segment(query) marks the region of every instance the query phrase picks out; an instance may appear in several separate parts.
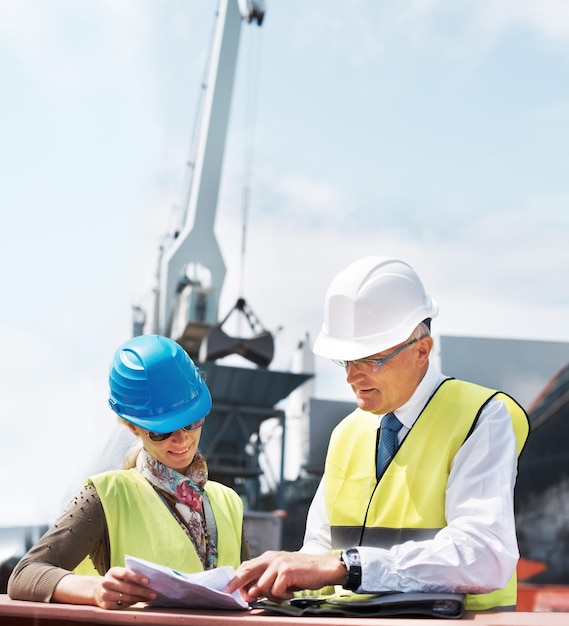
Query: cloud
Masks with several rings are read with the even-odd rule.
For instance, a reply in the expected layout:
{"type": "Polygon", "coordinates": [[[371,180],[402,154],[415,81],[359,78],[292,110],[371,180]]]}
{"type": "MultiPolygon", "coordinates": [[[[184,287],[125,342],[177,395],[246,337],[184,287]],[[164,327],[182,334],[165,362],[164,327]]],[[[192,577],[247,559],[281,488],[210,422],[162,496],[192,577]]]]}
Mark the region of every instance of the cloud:
{"type": "Polygon", "coordinates": [[[564,0],[541,0],[537,2],[533,0],[492,0],[484,2],[477,2],[473,5],[478,10],[481,24],[486,27],[498,31],[521,25],[530,32],[538,33],[542,38],[563,41],[569,39],[569,4],[564,0]]]}
{"type": "MultiPolygon", "coordinates": [[[[437,333],[569,341],[566,289],[567,247],[567,86],[563,81],[567,10],[565,2],[422,2],[362,2],[270,3],[265,24],[251,33],[264,35],[254,164],[245,259],[241,257],[243,157],[239,140],[253,138],[240,123],[238,97],[233,102],[215,229],[228,270],[219,313],[224,317],[241,294],[266,327],[277,334],[274,369],[289,369],[293,347],[307,331],[313,341],[322,323],[324,295],[331,278],[351,261],[368,254],[396,255],[412,263],[442,307],[434,328],[437,333]],[[557,45],[537,50],[537,37],[557,45]]],[[[10,417],[10,440],[21,441],[38,471],[57,480],[91,453],[112,419],[106,407],[106,372],[112,352],[130,333],[130,306],[153,291],[158,252],[173,205],[181,204],[184,170],[214,9],[207,3],[136,1],[81,3],[73,1],[0,0],[0,34],[6,59],[2,123],[4,142],[1,226],[2,288],[9,301],[0,319],[4,410],[10,417]]],[[[316,395],[344,400],[351,397],[339,367],[317,358],[316,395]]],[[[6,466],[30,474],[14,454],[4,459],[6,466]]],[[[237,97],[244,78],[237,74],[237,97]]],[[[14,493],[4,482],[0,493],[14,493]]]]}
{"type": "Polygon", "coordinates": [[[101,448],[114,424],[114,419],[106,404],[106,382],[107,354],[98,365],[86,354],[79,340],[71,352],[65,343],[59,343],[56,336],[35,331],[33,327],[24,328],[0,323],[1,349],[4,357],[0,362],[0,377],[2,381],[2,401],[5,414],[3,439],[2,470],[0,477],[0,493],[4,502],[9,502],[11,506],[3,508],[0,524],[5,526],[40,523],[53,519],[62,507],[70,486],[79,487],[87,460],[101,448]]]}
{"type": "Polygon", "coordinates": [[[8,42],[11,45],[29,44],[37,39],[39,35],[45,32],[47,19],[49,11],[45,10],[45,3],[40,0],[32,0],[17,2],[12,2],[9,0],[0,0],[0,32],[5,46],[8,42]]]}
{"type": "MultiPolygon", "coordinates": [[[[287,221],[298,219],[302,222],[303,228],[311,229],[316,228],[320,229],[323,221],[336,222],[341,219],[353,209],[353,199],[345,195],[343,191],[329,181],[322,181],[314,180],[301,173],[292,173],[279,176],[267,181],[263,181],[265,186],[274,193],[282,210],[281,217],[288,216],[287,221]]],[[[262,219],[262,213],[255,216],[262,219]]]]}

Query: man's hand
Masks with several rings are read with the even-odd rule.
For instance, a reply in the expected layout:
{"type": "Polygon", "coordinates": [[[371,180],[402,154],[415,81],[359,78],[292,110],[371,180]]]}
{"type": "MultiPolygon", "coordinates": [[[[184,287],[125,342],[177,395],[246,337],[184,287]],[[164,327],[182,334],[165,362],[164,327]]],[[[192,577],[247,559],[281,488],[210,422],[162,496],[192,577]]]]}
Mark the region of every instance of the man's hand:
{"type": "Polygon", "coordinates": [[[345,566],[340,562],[338,554],[320,555],[311,555],[281,551],[269,551],[256,558],[243,562],[236,572],[235,576],[224,590],[229,593],[239,589],[245,601],[253,601],[264,596],[272,601],[279,602],[292,598],[295,591],[306,589],[318,589],[330,585],[346,583],[347,574],[345,566]]]}

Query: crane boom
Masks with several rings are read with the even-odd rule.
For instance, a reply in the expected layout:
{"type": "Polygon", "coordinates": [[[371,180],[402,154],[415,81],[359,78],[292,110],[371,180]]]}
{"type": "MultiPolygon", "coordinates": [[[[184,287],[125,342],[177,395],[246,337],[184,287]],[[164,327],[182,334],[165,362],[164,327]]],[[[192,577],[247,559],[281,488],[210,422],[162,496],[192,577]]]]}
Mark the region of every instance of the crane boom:
{"type": "Polygon", "coordinates": [[[179,234],[163,252],[160,262],[156,312],[153,332],[174,337],[183,331],[176,330],[190,322],[207,327],[217,323],[219,300],[226,272],[226,267],[214,231],[220,181],[242,21],[262,23],[264,8],[262,1],[220,0],[211,53],[211,59],[197,140],[194,168],[185,219],[179,234]]]}

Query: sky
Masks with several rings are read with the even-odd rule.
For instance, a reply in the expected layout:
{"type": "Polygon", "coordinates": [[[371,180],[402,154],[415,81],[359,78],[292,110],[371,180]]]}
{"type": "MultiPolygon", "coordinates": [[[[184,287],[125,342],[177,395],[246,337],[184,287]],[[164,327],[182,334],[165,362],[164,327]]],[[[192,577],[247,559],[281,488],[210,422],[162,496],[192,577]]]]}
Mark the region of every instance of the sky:
{"type": "MultiPolygon", "coordinates": [[[[272,369],[289,370],[299,338],[315,339],[322,322],[324,294],[332,277],[362,255],[389,255],[413,264],[441,308],[432,329],[440,334],[569,342],[569,246],[569,4],[564,0],[381,0],[267,0],[263,26],[243,24],[215,229],[227,270],[219,313],[222,318],[241,296],[277,340],[272,369]],[[245,185],[251,192],[246,211],[241,201],[245,185]]],[[[188,158],[217,2],[213,0],[0,0],[0,238],[2,442],[0,500],[12,505],[2,511],[0,524],[38,523],[57,514],[68,491],[102,450],[116,424],[106,402],[108,366],[115,348],[132,335],[132,306],[145,303],[154,286],[159,248],[183,207],[188,158]]],[[[349,390],[335,366],[315,358],[315,396],[349,400],[349,390]]]]}

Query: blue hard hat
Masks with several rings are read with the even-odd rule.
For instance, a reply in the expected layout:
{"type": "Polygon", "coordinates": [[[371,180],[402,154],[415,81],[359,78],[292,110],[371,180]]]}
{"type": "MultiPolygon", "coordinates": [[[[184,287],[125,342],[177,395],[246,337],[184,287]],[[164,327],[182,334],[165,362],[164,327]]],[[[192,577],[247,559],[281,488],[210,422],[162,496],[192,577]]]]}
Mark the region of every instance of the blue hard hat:
{"type": "Polygon", "coordinates": [[[157,335],[140,335],[125,342],[116,351],[109,371],[109,404],[112,410],[122,418],[144,429],[159,433],[172,432],[201,419],[210,412],[212,405],[210,392],[197,367],[183,348],[176,342],[166,337],[157,335]]]}

